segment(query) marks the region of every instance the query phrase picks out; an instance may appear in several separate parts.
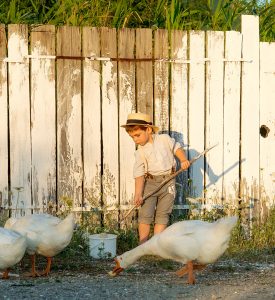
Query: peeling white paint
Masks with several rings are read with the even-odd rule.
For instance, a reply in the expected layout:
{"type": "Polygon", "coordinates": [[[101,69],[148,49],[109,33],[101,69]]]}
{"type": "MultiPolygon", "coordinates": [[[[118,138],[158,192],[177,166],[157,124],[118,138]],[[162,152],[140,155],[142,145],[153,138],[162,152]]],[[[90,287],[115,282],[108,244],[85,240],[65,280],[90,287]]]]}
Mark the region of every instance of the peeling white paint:
{"type": "Polygon", "coordinates": [[[28,45],[27,40],[20,35],[16,32],[14,32],[10,34],[8,41],[8,52],[9,58],[14,60],[15,61],[20,61],[22,60],[24,56],[28,54],[28,45]]]}
{"type": "MultiPolygon", "coordinates": [[[[196,62],[190,64],[189,69],[189,153],[191,158],[204,150],[204,133],[205,95],[204,93],[205,89],[205,81],[204,74],[205,68],[204,63],[194,63],[196,62]]],[[[190,176],[191,188],[190,192],[191,196],[198,197],[203,196],[204,184],[204,160],[200,159],[190,167],[190,176]]],[[[190,34],[190,60],[195,61],[202,60],[205,56],[205,32],[191,31],[190,34]]]]}
{"type": "Polygon", "coordinates": [[[0,206],[4,206],[8,204],[8,114],[7,91],[7,68],[6,63],[1,62],[0,65],[0,73],[1,71],[0,80],[0,120],[0,164],[1,168],[0,177],[0,206]]]}
{"type": "Polygon", "coordinates": [[[40,55],[49,55],[53,54],[54,49],[49,49],[39,40],[34,41],[35,38],[44,37],[40,35],[38,37],[33,33],[33,42],[31,56],[32,54],[31,65],[31,131],[32,153],[32,189],[33,207],[39,210],[43,207],[43,211],[47,211],[49,201],[50,202],[56,203],[56,154],[56,120],[55,116],[56,112],[55,89],[55,61],[48,58],[39,58],[40,55]]]}
{"type": "Polygon", "coordinates": [[[105,62],[102,66],[102,107],[103,151],[103,199],[107,206],[118,203],[118,173],[119,175],[118,166],[118,117],[117,113],[118,109],[117,88],[117,74],[115,70],[112,62],[105,62]]]}
{"type": "Polygon", "coordinates": [[[268,207],[275,206],[275,158],[274,154],[275,144],[275,93],[275,52],[275,43],[261,43],[260,46],[260,118],[260,127],[265,125],[266,132],[262,131],[260,138],[260,164],[261,202],[266,202],[268,207]]]}
{"type": "MultiPolygon", "coordinates": [[[[134,192],[133,166],[135,160],[134,156],[135,148],[135,144],[129,136],[125,129],[120,127],[119,129],[120,157],[120,204],[127,204],[132,203],[134,192]]],[[[127,67],[127,64],[120,63],[119,70],[119,84],[120,88],[119,101],[119,115],[120,125],[125,124],[127,117],[129,113],[135,112],[135,85],[134,66],[127,67]]]]}
{"type": "Polygon", "coordinates": [[[243,161],[241,165],[241,172],[243,179],[246,179],[247,184],[250,188],[248,193],[244,192],[242,196],[248,199],[252,198],[259,199],[259,191],[254,189],[254,186],[259,187],[259,126],[259,107],[260,103],[259,94],[259,16],[242,15],[242,31],[243,37],[242,54],[245,59],[249,58],[252,59],[252,63],[243,63],[242,68],[242,85],[241,90],[242,94],[241,127],[241,158],[243,161]]]}
{"type": "Polygon", "coordinates": [[[224,117],[223,115],[224,123],[224,141],[223,145],[224,149],[223,176],[223,196],[226,203],[232,204],[238,202],[239,188],[239,152],[240,130],[240,79],[241,62],[232,62],[229,60],[237,60],[241,57],[242,37],[241,33],[232,31],[233,32],[226,32],[225,40],[225,59],[230,61],[225,62],[224,73],[224,117]]]}
{"type": "Polygon", "coordinates": [[[100,73],[95,69],[100,66],[98,62],[84,62],[83,85],[83,103],[84,107],[83,112],[83,137],[84,143],[83,147],[84,158],[83,156],[84,164],[84,180],[85,204],[96,207],[100,207],[101,195],[101,130],[100,126],[101,120],[101,111],[100,88],[100,73]]]}
{"type": "MultiPolygon", "coordinates": [[[[169,110],[169,84],[168,80],[169,75],[168,70],[169,65],[161,62],[155,62],[154,65],[154,116],[155,124],[159,127],[160,131],[165,131],[166,133],[169,129],[169,121],[170,117],[169,110]]],[[[168,31],[160,29],[155,32],[154,37],[154,58],[169,58],[168,47],[168,31]]]]}
{"type": "MultiPolygon", "coordinates": [[[[139,112],[148,113],[153,116],[153,65],[152,61],[142,62],[143,61],[136,63],[136,97],[137,107],[139,112]]],[[[136,58],[152,58],[152,29],[141,28],[136,30],[136,58]]]]}
{"type": "Polygon", "coordinates": [[[206,64],[206,122],[205,126],[206,130],[205,142],[207,148],[217,144],[219,144],[206,154],[205,187],[205,196],[207,200],[207,203],[219,203],[222,198],[223,168],[223,75],[224,67],[223,63],[224,53],[224,32],[214,31],[208,31],[207,34],[206,50],[207,56],[211,61],[206,64]]]}
{"type": "MultiPolygon", "coordinates": [[[[14,206],[19,201],[21,207],[27,207],[31,205],[31,152],[30,129],[30,113],[29,80],[29,66],[27,62],[25,63],[9,63],[9,101],[10,123],[10,149],[11,161],[10,159],[11,187],[12,192],[13,190],[19,187],[23,187],[23,189],[20,193],[20,198],[18,201],[15,194],[12,195],[12,205],[14,206]]],[[[11,27],[14,32],[10,32],[10,37],[8,41],[8,49],[9,57],[15,58],[21,58],[28,54],[28,45],[27,40],[19,35],[17,31],[21,25],[11,27]]],[[[26,211],[26,213],[30,213],[30,211],[26,211]]]]}
{"type": "MultiPolygon", "coordinates": [[[[170,132],[172,137],[178,142],[179,142],[185,151],[188,157],[188,147],[185,146],[188,145],[188,74],[188,68],[187,64],[171,64],[171,94],[170,109],[171,113],[170,124],[170,132]]],[[[182,58],[187,60],[187,32],[177,31],[172,31],[172,44],[171,48],[172,52],[172,58],[182,58]]],[[[184,172],[179,176],[177,178],[177,196],[176,203],[180,205],[184,203],[184,195],[187,191],[187,182],[188,172],[184,172]]]]}
{"type": "Polygon", "coordinates": [[[71,77],[71,78],[73,81],[77,81],[78,80],[81,73],[81,70],[79,69],[74,69],[71,74],[72,74],[71,77]]]}
{"type": "MultiPolygon", "coordinates": [[[[130,100],[132,104],[134,104],[135,103],[134,98],[135,98],[133,82],[134,74],[133,75],[134,69],[132,68],[133,69],[130,75],[124,73],[120,73],[119,75],[120,81],[120,87],[122,90],[122,94],[121,96],[124,101],[130,100]]],[[[131,105],[133,106],[135,105],[131,105]]]]}

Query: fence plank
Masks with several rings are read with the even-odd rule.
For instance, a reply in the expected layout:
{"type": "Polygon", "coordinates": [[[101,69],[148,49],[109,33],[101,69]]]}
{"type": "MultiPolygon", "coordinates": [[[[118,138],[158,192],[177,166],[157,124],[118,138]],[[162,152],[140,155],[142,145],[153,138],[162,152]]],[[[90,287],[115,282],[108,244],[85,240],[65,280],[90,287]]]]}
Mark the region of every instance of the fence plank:
{"type": "Polygon", "coordinates": [[[260,192],[262,218],[265,219],[269,208],[275,205],[275,158],[274,154],[275,144],[275,104],[274,100],[275,90],[275,43],[260,43],[260,63],[261,61],[260,70],[260,131],[261,135],[260,140],[260,173],[261,177],[260,192]]]}
{"type": "MultiPolygon", "coordinates": [[[[154,114],[155,124],[159,127],[160,131],[168,133],[169,127],[169,72],[169,64],[164,62],[155,62],[154,67],[154,114]]],[[[168,37],[168,31],[163,29],[155,30],[154,39],[154,58],[159,59],[163,58],[168,59],[169,57],[168,46],[169,48],[168,37]]]]}
{"type": "Polygon", "coordinates": [[[9,58],[15,62],[9,62],[9,70],[8,74],[9,78],[9,110],[10,132],[10,179],[12,195],[12,208],[16,209],[14,216],[24,213],[28,214],[31,213],[31,153],[30,130],[30,108],[29,85],[29,65],[28,60],[23,60],[25,55],[28,55],[28,29],[27,25],[8,25],[8,48],[9,58]]]}
{"type": "Polygon", "coordinates": [[[0,212],[2,207],[6,207],[9,203],[8,194],[9,187],[8,186],[8,180],[9,176],[8,171],[8,113],[7,90],[7,64],[3,60],[6,56],[7,51],[6,46],[7,40],[6,38],[5,25],[0,25],[0,163],[1,167],[0,178],[0,212]]]}
{"type": "MultiPolygon", "coordinates": [[[[205,66],[204,62],[205,52],[205,33],[201,31],[191,31],[189,38],[189,46],[190,52],[189,56],[190,60],[189,79],[189,144],[190,142],[189,155],[191,159],[199,153],[204,150],[204,129],[205,107],[205,86],[204,79],[205,66]]],[[[190,195],[194,197],[202,197],[204,188],[204,160],[200,159],[190,167],[190,195]]]]}
{"type": "MultiPolygon", "coordinates": [[[[140,112],[150,114],[153,118],[153,80],[152,65],[152,61],[141,61],[136,63],[136,92],[137,110],[140,112]]],[[[136,29],[136,58],[152,58],[152,29],[136,29]]]]}
{"type": "MultiPolygon", "coordinates": [[[[170,113],[171,117],[170,122],[170,134],[176,141],[180,143],[182,147],[186,146],[186,155],[188,155],[188,114],[187,116],[188,108],[188,65],[181,63],[171,63],[171,76],[170,113]]],[[[180,59],[187,60],[188,58],[187,47],[187,32],[176,30],[171,31],[171,59],[180,59]]],[[[187,192],[187,185],[188,173],[184,172],[177,177],[176,184],[176,189],[177,191],[175,204],[181,205],[184,204],[184,200],[187,192]]]]}
{"type": "MultiPolygon", "coordinates": [[[[50,201],[56,205],[56,154],[55,109],[56,105],[55,98],[55,61],[51,59],[32,59],[31,64],[31,121],[32,125],[31,132],[32,154],[32,201],[34,209],[37,211],[41,210],[46,211],[50,201]]],[[[31,54],[35,56],[46,55],[55,55],[55,27],[51,25],[45,25],[32,28],[31,37],[31,54]]]]}
{"type": "MultiPolygon", "coordinates": [[[[120,165],[120,207],[123,209],[133,204],[134,188],[133,171],[134,157],[135,145],[123,128],[120,127],[119,133],[120,165]]],[[[128,114],[136,111],[135,90],[135,66],[134,62],[122,61],[119,64],[119,104],[119,124],[125,124],[128,114]]],[[[127,58],[134,58],[135,42],[135,31],[132,29],[120,29],[118,36],[118,57],[127,58]]]]}
{"type": "MultiPolygon", "coordinates": [[[[84,179],[83,185],[84,187],[84,205],[87,210],[93,209],[97,212],[97,208],[101,207],[101,195],[102,191],[101,186],[101,171],[102,167],[101,162],[101,110],[100,73],[100,61],[84,61],[83,64],[83,157],[84,179]]],[[[87,27],[83,27],[83,47],[82,56],[100,56],[100,32],[98,28],[87,27]]],[[[92,224],[96,224],[100,223],[100,212],[96,214],[89,214],[89,222],[92,224]]]]}
{"type": "MultiPolygon", "coordinates": [[[[243,45],[242,53],[245,60],[252,60],[252,62],[244,62],[242,69],[242,86],[241,91],[242,95],[241,112],[241,160],[243,160],[241,166],[241,195],[247,207],[251,208],[256,205],[254,212],[256,213],[259,202],[259,20],[258,16],[242,16],[242,23],[243,45]]],[[[250,226],[252,223],[252,210],[250,209],[249,217],[250,219],[250,226]]]]}
{"type": "Polygon", "coordinates": [[[225,60],[226,58],[224,73],[224,141],[223,145],[224,149],[224,170],[223,193],[223,198],[226,203],[235,207],[238,205],[239,188],[239,152],[240,130],[240,74],[241,62],[239,61],[241,57],[242,37],[241,33],[231,31],[233,32],[226,32],[225,51],[225,60]]]}
{"type": "Polygon", "coordinates": [[[210,59],[210,61],[206,63],[206,115],[205,134],[206,132],[205,140],[206,148],[210,147],[218,143],[219,145],[206,154],[205,177],[205,196],[208,204],[215,204],[220,203],[222,196],[223,166],[223,69],[224,47],[224,33],[217,31],[208,31],[206,35],[206,57],[210,59]]]}
{"type": "MultiPolygon", "coordinates": [[[[82,207],[82,165],[81,132],[82,128],[81,123],[81,61],[72,59],[58,59],[57,62],[57,147],[57,155],[58,201],[60,205],[65,205],[67,200],[73,201],[73,207],[82,207]]],[[[79,27],[60,26],[57,31],[57,55],[62,56],[81,56],[81,33],[79,27]]]]}
{"type": "MultiPolygon", "coordinates": [[[[116,208],[118,207],[119,196],[118,183],[119,172],[118,165],[118,111],[117,78],[117,62],[105,61],[102,65],[102,124],[103,146],[103,175],[102,179],[103,189],[103,201],[104,205],[107,209],[116,208]]],[[[101,33],[101,53],[103,57],[117,57],[116,30],[109,28],[102,28],[101,33]]],[[[113,223],[117,226],[118,214],[118,208],[111,213],[105,213],[105,224],[108,225],[113,223]]]]}

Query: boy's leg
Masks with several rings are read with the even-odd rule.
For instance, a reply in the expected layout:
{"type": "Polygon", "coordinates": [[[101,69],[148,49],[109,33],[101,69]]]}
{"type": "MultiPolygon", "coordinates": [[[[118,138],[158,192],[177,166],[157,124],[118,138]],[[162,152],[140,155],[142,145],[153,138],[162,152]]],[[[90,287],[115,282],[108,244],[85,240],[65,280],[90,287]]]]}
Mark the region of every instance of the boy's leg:
{"type": "MultiPolygon", "coordinates": [[[[139,232],[139,238],[140,244],[141,244],[148,240],[150,232],[150,228],[154,218],[155,210],[157,199],[157,197],[152,196],[145,200],[143,204],[141,206],[139,210],[138,220],[139,226],[138,228],[139,232]]],[[[156,185],[154,181],[150,179],[147,179],[145,183],[144,192],[145,196],[147,194],[156,188],[156,185]]]]}
{"type": "Polygon", "coordinates": [[[139,243],[141,244],[148,240],[149,235],[150,231],[150,224],[144,224],[140,223],[138,228],[139,232],[139,243]]]}
{"type": "Polygon", "coordinates": [[[155,224],[154,227],[154,235],[163,231],[167,226],[168,225],[162,224],[155,224]]]}
{"type": "Polygon", "coordinates": [[[160,196],[159,194],[156,210],[155,220],[154,233],[155,234],[162,232],[167,226],[169,219],[169,217],[172,211],[175,197],[175,180],[172,180],[160,190],[160,196]]]}

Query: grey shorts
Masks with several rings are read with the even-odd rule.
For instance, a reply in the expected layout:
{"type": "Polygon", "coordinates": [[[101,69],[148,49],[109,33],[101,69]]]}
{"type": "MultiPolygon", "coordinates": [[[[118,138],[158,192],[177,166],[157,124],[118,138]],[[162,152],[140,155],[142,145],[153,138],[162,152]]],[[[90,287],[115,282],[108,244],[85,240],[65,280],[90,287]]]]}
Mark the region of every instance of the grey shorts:
{"type": "MultiPolygon", "coordinates": [[[[144,202],[140,208],[138,218],[138,222],[142,224],[150,224],[154,221],[155,224],[160,224],[167,225],[169,220],[169,216],[172,211],[175,198],[175,179],[172,179],[155,194],[144,201],[144,202]]],[[[164,180],[168,178],[171,174],[164,176],[156,176],[152,179],[150,178],[146,179],[145,183],[144,192],[144,196],[156,189],[164,180]]]]}

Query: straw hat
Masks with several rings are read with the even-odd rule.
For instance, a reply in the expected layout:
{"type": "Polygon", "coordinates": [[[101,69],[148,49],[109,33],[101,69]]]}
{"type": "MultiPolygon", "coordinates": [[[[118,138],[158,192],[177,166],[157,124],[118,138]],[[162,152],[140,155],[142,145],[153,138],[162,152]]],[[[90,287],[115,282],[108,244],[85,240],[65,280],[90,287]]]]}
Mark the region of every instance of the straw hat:
{"type": "Polygon", "coordinates": [[[142,113],[133,113],[128,115],[126,124],[120,126],[126,128],[126,126],[140,125],[141,126],[150,127],[152,128],[154,132],[156,132],[160,129],[158,127],[152,124],[152,121],[150,115],[142,113]]]}

